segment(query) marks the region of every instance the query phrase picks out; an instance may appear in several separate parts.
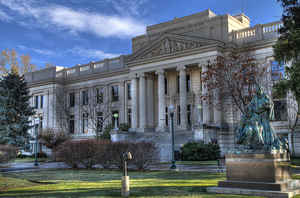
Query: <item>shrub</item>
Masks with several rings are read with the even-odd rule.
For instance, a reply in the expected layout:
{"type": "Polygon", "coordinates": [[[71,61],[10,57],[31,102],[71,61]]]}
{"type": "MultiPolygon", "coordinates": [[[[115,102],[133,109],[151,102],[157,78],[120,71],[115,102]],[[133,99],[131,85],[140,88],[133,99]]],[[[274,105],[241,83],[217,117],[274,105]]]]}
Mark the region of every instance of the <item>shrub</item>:
{"type": "Polygon", "coordinates": [[[100,139],[109,140],[111,140],[111,136],[110,133],[113,128],[112,124],[108,124],[104,129],[103,133],[100,135],[100,139]]]}
{"type": "Polygon", "coordinates": [[[158,160],[158,156],[157,149],[154,143],[150,142],[139,142],[131,145],[131,152],[133,156],[131,163],[132,164],[139,170],[144,170],[152,163],[158,160]]]}
{"type": "Polygon", "coordinates": [[[68,140],[58,147],[56,154],[57,158],[61,161],[65,162],[65,163],[73,168],[77,168],[80,162],[80,154],[79,156],[80,148],[78,147],[79,143],[80,142],[76,141],[68,140]]]}
{"type": "Polygon", "coordinates": [[[121,123],[119,126],[119,130],[122,131],[129,131],[129,127],[130,128],[129,124],[125,123],[121,123]]]}
{"type": "Polygon", "coordinates": [[[67,133],[63,131],[56,131],[53,129],[48,129],[50,128],[46,129],[45,129],[41,132],[40,133],[38,137],[39,137],[41,143],[43,144],[48,148],[52,149],[52,155],[55,161],[56,161],[56,151],[59,146],[66,141],[70,139],[70,135],[67,133]]]}
{"type": "Polygon", "coordinates": [[[215,160],[219,158],[220,156],[220,149],[218,144],[212,143],[206,144],[202,142],[188,142],[190,143],[186,143],[182,148],[181,146],[182,160],[192,161],[211,160],[215,160]]]}
{"type": "Polygon", "coordinates": [[[16,158],[17,152],[16,148],[14,146],[10,145],[0,145],[0,163],[6,163],[16,158]]]}

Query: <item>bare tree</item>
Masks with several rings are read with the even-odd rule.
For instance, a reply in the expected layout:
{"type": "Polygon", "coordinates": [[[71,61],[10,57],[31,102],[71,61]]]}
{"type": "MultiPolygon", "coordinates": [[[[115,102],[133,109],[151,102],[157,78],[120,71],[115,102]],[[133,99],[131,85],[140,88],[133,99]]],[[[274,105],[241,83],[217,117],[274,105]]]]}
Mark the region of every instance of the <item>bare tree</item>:
{"type": "MultiPolygon", "coordinates": [[[[205,100],[209,100],[213,95],[211,94],[218,90],[218,95],[219,99],[231,98],[234,104],[234,107],[240,110],[240,112],[245,113],[247,108],[246,107],[251,100],[254,95],[254,89],[256,84],[262,82],[262,78],[264,78],[267,71],[267,69],[265,66],[257,64],[257,60],[247,52],[243,53],[238,52],[235,50],[223,56],[218,56],[214,62],[208,62],[208,67],[207,71],[202,73],[202,81],[207,89],[207,93],[202,93],[202,98],[205,100]]],[[[210,102],[215,101],[223,101],[221,100],[210,100],[210,102]]],[[[214,104],[218,106],[222,104],[214,104]]]]}
{"type": "Polygon", "coordinates": [[[10,71],[23,75],[25,73],[34,71],[36,67],[35,65],[30,63],[31,61],[31,57],[28,55],[24,55],[18,56],[17,52],[13,49],[11,50],[2,50],[0,56],[0,71],[2,75],[7,73],[10,71]]]}

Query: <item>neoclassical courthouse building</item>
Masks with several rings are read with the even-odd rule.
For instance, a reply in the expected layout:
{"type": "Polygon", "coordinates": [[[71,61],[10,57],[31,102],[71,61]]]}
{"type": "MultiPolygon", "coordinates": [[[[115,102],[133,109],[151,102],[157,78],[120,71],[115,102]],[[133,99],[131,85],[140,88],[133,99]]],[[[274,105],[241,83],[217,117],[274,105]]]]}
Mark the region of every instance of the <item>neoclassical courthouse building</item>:
{"type": "MultiPolygon", "coordinates": [[[[188,141],[210,140],[217,139],[223,153],[234,146],[234,127],[238,121],[240,113],[236,111],[231,102],[221,101],[222,109],[214,107],[213,103],[201,100],[201,94],[208,91],[201,81],[201,73],[207,70],[208,62],[213,60],[230,48],[247,48],[253,53],[260,64],[272,67],[273,61],[273,51],[272,46],[276,41],[281,23],[277,22],[256,25],[251,27],[249,18],[243,14],[232,16],[228,14],[218,16],[209,9],[198,13],[147,27],[146,34],[132,38],[132,54],[71,67],[53,67],[26,74],[25,78],[28,83],[32,96],[32,104],[41,118],[43,128],[57,128],[61,119],[58,115],[64,108],[68,109],[69,115],[67,123],[69,131],[75,139],[93,137],[95,133],[91,126],[90,116],[82,109],[87,105],[92,105],[98,120],[104,118],[108,112],[102,110],[101,105],[109,105],[110,109],[111,116],[108,120],[114,123],[127,123],[130,127],[129,132],[114,131],[111,138],[115,141],[121,140],[138,141],[144,140],[156,142],[159,147],[161,160],[166,160],[170,158],[170,140],[168,107],[172,104],[175,108],[174,116],[176,149],[188,141]],[[65,101],[63,106],[58,104],[61,100],[65,101]],[[115,119],[112,115],[118,115],[115,119]],[[109,104],[104,101],[110,101],[109,104]]],[[[287,133],[287,120],[285,99],[275,102],[276,121],[272,123],[278,133],[287,133]]],[[[272,80],[270,75],[270,84],[272,80]]]]}

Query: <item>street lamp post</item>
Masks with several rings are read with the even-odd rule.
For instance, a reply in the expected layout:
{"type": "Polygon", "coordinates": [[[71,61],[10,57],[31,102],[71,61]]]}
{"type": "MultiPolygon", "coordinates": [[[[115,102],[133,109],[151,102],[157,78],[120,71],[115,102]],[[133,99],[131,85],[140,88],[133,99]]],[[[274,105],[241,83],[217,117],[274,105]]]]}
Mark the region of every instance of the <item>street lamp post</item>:
{"type": "Polygon", "coordinates": [[[39,117],[35,118],[35,123],[34,127],[35,131],[35,159],[34,166],[39,166],[37,156],[38,158],[37,154],[38,156],[38,150],[37,152],[38,148],[38,132],[39,122],[39,118],[37,118],[39,117]]]}
{"type": "Polygon", "coordinates": [[[117,121],[119,115],[117,114],[119,113],[114,113],[113,115],[115,123],[114,121],[114,126],[115,124],[114,130],[118,131],[116,130],[118,130],[118,126],[117,121]]]}
{"type": "Polygon", "coordinates": [[[172,141],[172,164],[170,168],[171,169],[176,169],[175,154],[175,144],[174,129],[174,111],[175,109],[173,105],[170,105],[169,108],[170,117],[171,121],[171,133],[172,139],[171,137],[172,141]]]}

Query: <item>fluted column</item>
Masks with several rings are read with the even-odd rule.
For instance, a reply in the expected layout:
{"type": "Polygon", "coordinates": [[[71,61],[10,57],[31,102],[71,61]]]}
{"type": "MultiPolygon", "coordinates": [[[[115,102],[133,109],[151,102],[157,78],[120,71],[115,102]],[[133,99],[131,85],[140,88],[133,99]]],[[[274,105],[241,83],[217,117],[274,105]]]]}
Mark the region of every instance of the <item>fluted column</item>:
{"type": "Polygon", "coordinates": [[[139,79],[139,112],[140,123],[139,124],[139,128],[143,130],[144,129],[146,128],[146,81],[145,74],[140,74],[139,79]]]}
{"type": "Polygon", "coordinates": [[[125,81],[120,81],[120,101],[119,116],[119,123],[125,123],[125,116],[126,118],[125,113],[125,81]]]}
{"type": "Polygon", "coordinates": [[[221,104],[219,92],[220,91],[219,89],[215,89],[214,92],[214,110],[213,108],[214,116],[214,123],[217,125],[221,125],[221,104]]]}
{"type": "Polygon", "coordinates": [[[137,92],[138,86],[137,78],[135,77],[134,76],[131,80],[131,97],[132,95],[131,104],[131,130],[135,131],[138,127],[138,96],[137,92]]]}
{"type": "Polygon", "coordinates": [[[164,131],[165,129],[165,93],[164,78],[165,78],[164,74],[164,70],[159,70],[155,72],[158,76],[158,124],[157,131],[164,131]]]}
{"type": "Polygon", "coordinates": [[[184,66],[180,66],[176,69],[179,71],[179,75],[180,91],[180,111],[181,121],[180,125],[181,129],[187,129],[187,92],[186,83],[187,85],[186,78],[186,71],[184,66]]]}
{"type": "MultiPolygon", "coordinates": [[[[202,106],[203,112],[203,124],[208,124],[210,122],[210,118],[211,114],[210,113],[209,102],[209,98],[206,98],[208,99],[202,101],[203,107],[202,106]]],[[[206,96],[208,95],[207,82],[203,82],[202,85],[202,93],[203,93],[202,95],[206,96]]],[[[198,65],[202,67],[202,75],[203,77],[203,73],[207,72],[207,65],[203,64],[204,65],[198,65]]]]}

